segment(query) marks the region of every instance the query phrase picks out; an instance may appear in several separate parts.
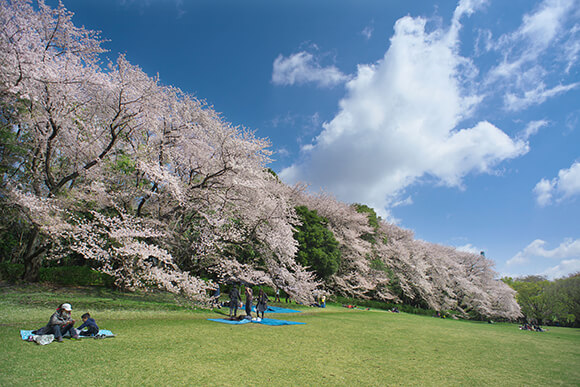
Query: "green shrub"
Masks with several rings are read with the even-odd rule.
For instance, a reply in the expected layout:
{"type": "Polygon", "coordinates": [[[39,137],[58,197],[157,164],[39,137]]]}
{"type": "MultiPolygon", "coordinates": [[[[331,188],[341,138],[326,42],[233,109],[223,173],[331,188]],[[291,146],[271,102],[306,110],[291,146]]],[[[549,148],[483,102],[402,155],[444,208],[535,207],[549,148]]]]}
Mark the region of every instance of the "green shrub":
{"type": "Polygon", "coordinates": [[[24,265],[22,264],[4,263],[0,263],[0,279],[5,281],[12,282],[18,282],[22,278],[24,271],[24,265]]]}
{"type": "Polygon", "coordinates": [[[405,304],[399,304],[390,302],[386,302],[374,300],[363,300],[339,296],[334,296],[333,301],[343,305],[355,305],[361,307],[365,307],[377,309],[390,310],[396,307],[402,312],[421,315],[426,315],[431,316],[435,314],[435,311],[430,309],[424,309],[405,304]]]}
{"type": "MultiPolygon", "coordinates": [[[[110,288],[113,286],[114,278],[108,275],[94,270],[86,266],[62,266],[60,267],[49,267],[41,268],[39,274],[40,282],[45,282],[59,285],[70,286],[100,286],[110,288]]],[[[0,263],[0,279],[9,282],[19,282],[24,272],[24,264],[0,263]]]]}
{"type": "Polygon", "coordinates": [[[40,271],[40,281],[61,285],[70,286],[95,286],[112,287],[114,281],[113,277],[103,273],[101,273],[86,266],[67,266],[61,267],[42,268],[40,271]]]}

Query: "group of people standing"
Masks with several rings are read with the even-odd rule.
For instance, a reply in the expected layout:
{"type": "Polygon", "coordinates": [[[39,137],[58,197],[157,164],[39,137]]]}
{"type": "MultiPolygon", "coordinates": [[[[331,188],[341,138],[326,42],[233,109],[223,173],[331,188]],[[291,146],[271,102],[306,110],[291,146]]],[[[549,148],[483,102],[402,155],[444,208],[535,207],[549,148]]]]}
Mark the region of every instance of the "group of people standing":
{"type": "MultiPolygon", "coordinates": [[[[234,285],[230,291],[229,296],[230,300],[229,305],[230,310],[229,315],[230,318],[237,318],[237,313],[238,307],[242,300],[238,286],[234,285]]],[[[267,302],[268,304],[269,299],[266,293],[260,288],[257,300],[256,309],[256,313],[257,317],[264,318],[264,314],[268,307],[267,302]]],[[[244,291],[245,297],[245,308],[246,316],[250,318],[252,317],[253,296],[253,292],[252,287],[246,286],[244,291]]]]}

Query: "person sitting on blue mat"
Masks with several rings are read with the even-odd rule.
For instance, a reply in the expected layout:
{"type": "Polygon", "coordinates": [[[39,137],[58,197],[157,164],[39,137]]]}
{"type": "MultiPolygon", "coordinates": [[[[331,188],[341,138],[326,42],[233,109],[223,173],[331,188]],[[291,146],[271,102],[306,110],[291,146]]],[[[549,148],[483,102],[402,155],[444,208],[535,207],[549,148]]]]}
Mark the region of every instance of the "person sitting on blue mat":
{"type": "Polygon", "coordinates": [[[63,335],[70,331],[70,336],[76,339],[79,338],[74,327],[75,320],[72,319],[71,315],[72,309],[71,305],[67,303],[63,303],[57,308],[56,312],[52,314],[47,325],[34,332],[33,330],[33,334],[39,335],[54,334],[57,342],[63,342],[63,335]]]}
{"type": "Polygon", "coordinates": [[[84,313],[81,317],[83,324],[78,327],[77,330],[80,331],[80,335],[83,336],[93,336],[98,335],[99,331],[99,327],[98,326],[93,318],[91,318],[89,313],[84,313]],[[86,327],[89,328],[85,331],[81,330],[86,327]]]}

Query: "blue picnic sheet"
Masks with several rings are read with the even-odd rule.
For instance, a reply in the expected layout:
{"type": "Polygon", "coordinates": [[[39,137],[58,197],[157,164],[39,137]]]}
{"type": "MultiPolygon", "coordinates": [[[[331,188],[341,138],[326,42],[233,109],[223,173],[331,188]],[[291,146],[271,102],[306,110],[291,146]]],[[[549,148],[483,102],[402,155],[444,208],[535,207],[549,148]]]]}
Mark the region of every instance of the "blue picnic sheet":
{"type": "Polygon", "coordinates": [[[258,323],[265,325],[273,326],[292,325],[302,325],[307,323],[302,322],[298,322],[292,321],[273,319],[265,318],[258,323]]]}
{"type": "MultiPolygon", "coordinates": [[[[273,306],[268,306],[266,312],[267,313],[301,313],[301,311],[279,307],[273,306]]],[[[256,312],[256,307],[253,305],[251,310],[252,312],[256,312]]],[[[237,309],[245,310],[245,306],[244,307],[240,307],[237,309]]]]}
{"type": "Polygon", "coordinates": [[[301,311],[290,309],[280,307],[272,306],[268,306],[267,310],[265,311],[268,313],[301,313],[301,311]]]}
{"type": "MultiPolygon", "coordinates": [[[[22,340],[28,340],[29,336],[34,335],[32,334],[33,330],[20,330],[20,333],[22,340]]],[[[99,335],[103,335],[109,337],[113,337],[115,336],[110,330],[100,329],[99,331],[99,335]]],[[[93,336],[78,336],[81,338],[90,338],[93,336]]],[[[69,335],[65,335],[66,338],[69,335]]]]}
{"type": "Polygon", "coordinates": [[[255,323],[265,325],[273,326],[292,325],[301,325],[306,323],[283,320],[265,318],[260,321],[245,319],[239,321],[235,320],[221,319],[209,319],[207,320],[218,322],[235,325],[238,325],[250,323],[255,323]]]}
{"type": "Polygon", "coordinates": [[[239,325],[249,323],[252,321],[248,319],[238,320],[218,319],[209,319],[207,320],[218,322],[235,325],[239,325]]]}

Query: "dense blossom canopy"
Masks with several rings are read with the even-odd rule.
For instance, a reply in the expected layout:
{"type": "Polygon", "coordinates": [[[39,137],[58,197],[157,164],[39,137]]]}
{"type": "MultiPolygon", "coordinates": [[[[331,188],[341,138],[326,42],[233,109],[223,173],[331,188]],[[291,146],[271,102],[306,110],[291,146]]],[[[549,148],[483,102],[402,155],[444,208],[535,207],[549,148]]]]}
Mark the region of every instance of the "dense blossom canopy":
{"type": "Polygon", "coordinates": [[[16,232],[22,242],[9,259],[25,263],[25,279],[34,280],[44,260],[80,259],[115,278],[117,286],[128,289],[159,287],[205,303],[207,291],[215,286],[212,281],[274,286],[283,289],[298,301],[309,303],[320,291],[356,297],[409,302],[437,309],[453,309],[482,316],[518,317],[520,313],[511,288],[496,279],[491,262],[484,257],[414,240],[412,233],[374,217],[369,224],[369,210],[360,214],[355,206],[339,202],[328,194],[312,195],[302,186],[289,187],[268,171],[269,142],[250,131],[225,122],[211,107],[173,87],[163,85],[121,56],[113,63],[102,64],[103,42],[97,33],[73,25],[71,15],[62,4],[54,10],[41,1],[14,0],[0,2],[0,107],[2,111],[1,200],[3,221],[15,227],[0,230],[6,235],[16,232]],[[301,224],[295,208],[301,206],[325,219],[323,235],[333,235],[325,245],[333,247],[333,258],[324,274],[317,276],[307,264],[311,259],[297,259],[298,244],[294,233],[301,224]]]}

